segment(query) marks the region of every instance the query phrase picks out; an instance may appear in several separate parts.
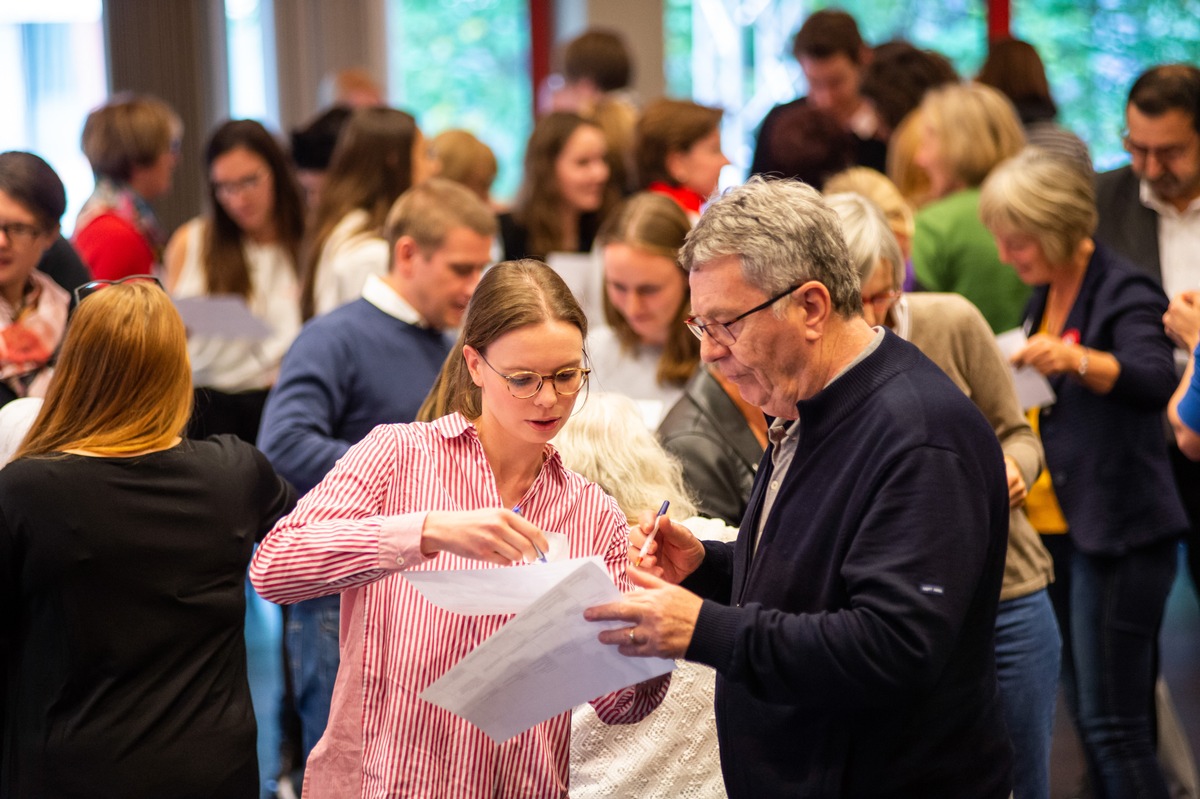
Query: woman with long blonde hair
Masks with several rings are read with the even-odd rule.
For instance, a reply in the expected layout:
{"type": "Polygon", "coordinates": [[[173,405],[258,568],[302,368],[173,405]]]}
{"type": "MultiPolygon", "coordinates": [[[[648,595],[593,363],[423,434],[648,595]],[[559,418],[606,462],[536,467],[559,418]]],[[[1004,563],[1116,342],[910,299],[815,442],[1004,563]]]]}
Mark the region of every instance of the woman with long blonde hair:
{"type": "Polygon", "coordinates": [[[255,797],[259,794],[255,723],[246,672],[244,574],[255,542],[294,501],[294,493],[256,449],[229,435],[196,442],[181,437],[191,409],[192,392],[184,326],[165,292],[150,277],[141,282],[95,283],[76,311],[43,406],[13,461],[0,474],[0,605],[4,610],[5,707],[3,717],[5,768],[0,775],[0,796],[255,797]]]}

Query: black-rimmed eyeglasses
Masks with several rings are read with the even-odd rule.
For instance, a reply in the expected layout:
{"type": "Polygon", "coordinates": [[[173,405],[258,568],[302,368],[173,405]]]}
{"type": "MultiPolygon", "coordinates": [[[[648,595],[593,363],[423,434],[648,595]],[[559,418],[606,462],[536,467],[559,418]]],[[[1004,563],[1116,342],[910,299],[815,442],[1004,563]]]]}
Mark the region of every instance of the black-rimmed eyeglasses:
{"type": "Polygon", "coordinates": [[[694,315],[685,319],[685,323],[689,330],[699,339],[703,340],[706,334],[717,344],[728,347],[735,343],[736,337],[730,329],[731,325],[753,314],[763,310],[798,289],[803,283],[792,286],[767,300],[726,322],[716,322],[700,323],[694,315]]]}
{"type": "Polygon", "coordinates": [[[516,399],[526,399],[534,397],[541,391],[545,380],[550,379],[558,396],[570,396],[579,392],[586,383],[592,369],[580,367],[571,367],[558,370],[551,374],[541,374],[529,371],[520,371],[508,374],[502,373],[490,364],[480,352],[480,357],[492,370],[506,381],[510,394],[516,399]]]}
{"type": "Polygon", "coordinates": [[[136,275],[130,275],[116,280],[98,279],[93,280],[74,288],[74,295],[77,304],[93,294],[107,287],[124,283],[151,283],[162,289],[162,284],[156,276],[147,274],[140,274],[136,275]]]}

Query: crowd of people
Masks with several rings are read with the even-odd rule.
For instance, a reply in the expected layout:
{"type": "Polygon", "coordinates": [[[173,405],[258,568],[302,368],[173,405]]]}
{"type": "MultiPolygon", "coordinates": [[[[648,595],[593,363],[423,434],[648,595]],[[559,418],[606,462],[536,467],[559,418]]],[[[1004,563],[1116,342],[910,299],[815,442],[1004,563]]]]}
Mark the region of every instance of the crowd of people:
{"type": "Polygon", "coordinates": [[[1125,107],[1127,167],[1095,175],[1085,142],[1061,125],[1038,52],[1022,40],[995,41],[977,77],[962,80],[946,57],[899,40],[869,47],[846,12],[816,11],[794,37],[809,93],[766,114],[746,181],[723,192],[722,110],[668,97],[639,105],[628,91],[631,59],[618,34],[596,29],[573,40],[527,144],[522,184],[511,207],[492,200],[497,161],[485,142],[465,129],[426,134],[355,70],[343,98],[283,141],[256,120],[225,120],[203,139],[205,210],[167,235],[151,204],[170,190],[185,132],[168,102],[144,95],[116,94],[84,120],[80,143],[97,179],[68,239],[60,233],[66,193],[53,168],[33,152],[0,153],[0,464],[0,645],[4,660],[0,796],[260,797],[255,724],[281,725],[279,796],[535,797],[1049,797],[1054,709],[1060,688],[1085,753],[1087,796],[1200,798],[1195,765],[1159,669],[1159,635],[1182,540],[1194,583],[1200,571],[1200,68],[1159,64],[1132,79],[1125,107]],[[511,620],[512,615],[463,616],[433,605],[403,575],[428,570],[519,567],[544,558],[554,540],[601,565],[623,596],[584,614],[620,656],[677,658],[680,668],[559,713],[501,743],[419,694],[511,620]],[[246,577],[263,597],[284,607],[284,713],[256,719],[250,702],[244,635],[246,577]],[[593,308],[555,259],[566,252],[599,288],[593,308]],[[1031,401],[1013,379],[1017,368],[1043,377],[1050,393],[1031,401]]]}

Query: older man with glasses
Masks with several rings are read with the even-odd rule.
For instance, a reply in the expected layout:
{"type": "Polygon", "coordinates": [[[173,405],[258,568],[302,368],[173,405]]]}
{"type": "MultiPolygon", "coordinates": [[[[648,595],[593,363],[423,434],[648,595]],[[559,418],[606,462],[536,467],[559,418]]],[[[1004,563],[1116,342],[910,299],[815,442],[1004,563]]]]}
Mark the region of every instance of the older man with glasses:
{"type": "Polygon", "coordinates": [[[724,778],[730,797],[1009,797],[1011,756],[997,699],[993,632],[1007,537],[1008,499],[1002,453],[987,422],[938,367],[894,334],[864,322],[860,282],[847,254],[838,219],[810,187],[791,181],[766,182],[756,178],[712,203],[688,238],[680,259],[690,274],[693,332],[702,338],[701,358],[737,386],[743,397],[775,420],[736,544],[700,541],[679,524],[662,524],[643,570],[630,569],[631,579],[644,589],[588,612],[588,618],[622,621],[599,638],[629,656],[685,657],[718,670],[716,712],[724,778]]]}

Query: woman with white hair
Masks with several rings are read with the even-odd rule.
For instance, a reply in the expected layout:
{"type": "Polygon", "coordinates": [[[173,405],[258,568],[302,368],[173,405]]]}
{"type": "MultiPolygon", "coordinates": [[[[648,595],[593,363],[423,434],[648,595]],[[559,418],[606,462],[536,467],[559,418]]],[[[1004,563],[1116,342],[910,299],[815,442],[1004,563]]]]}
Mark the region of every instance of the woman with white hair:
{"type": "MultiPolygon", "coordinates": [[[[606,726],[588,704],[576,708],[572,718],[570,795],[576,799],[599,797],[628,797],[632,799],[672,799],[683,796],[699,799],[724,799],[725,793],[718,756],[714,711],[715,673],[709,666],[678,660],[669,692],[654,713],[635,725],[606,726]]],[[[721,521],[698,516],[684,485],[682,465],[660,445],[644,423],[637,403],[623,394],[597,393],[590,396],[554,441],[565,466],[598,484],[615,499],[631,523],[669,500],[671,518],[681,519],[701,539],[732,541],[739,531],[721,521]]]]}
{"type": "Polygon", "coordinates": [[[871,325],[884,325],[922,350],[968,395],[993,426],[1004,453],[1009,484],[1010,516],[1008,547],[996,624],[997,677],[1002,705],[1014,752],[1014,795],[1017,799],[1048,798],[1050,746],[1060,660],[1061,640],[1047,588],[1053,577],[1052,561],[1023,510],[1026,488],[1043,468],[1042,446],[1021,413],[1008,367],[982,314],[966,298],[950,293],[901,293],[905,259],[882,210],[858,194],[845,193],[828,196],[827,203],[841,218],[849,252],[862,277],[863,315],[871,325]]]}

